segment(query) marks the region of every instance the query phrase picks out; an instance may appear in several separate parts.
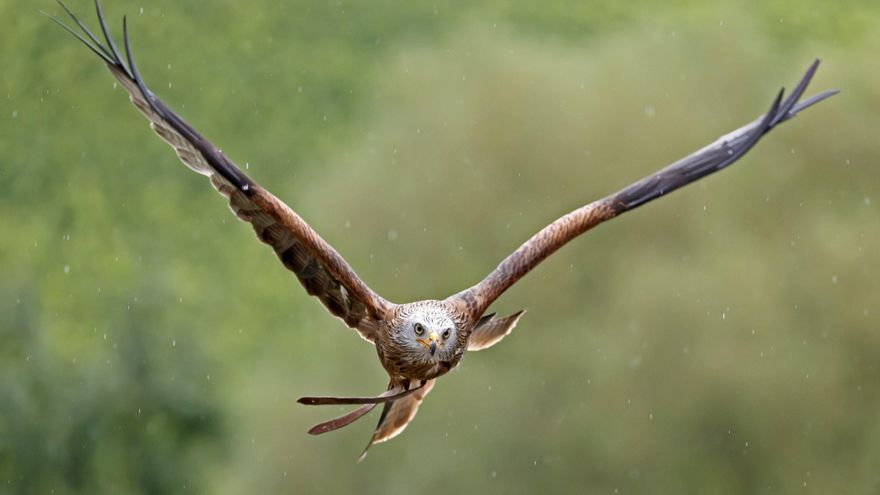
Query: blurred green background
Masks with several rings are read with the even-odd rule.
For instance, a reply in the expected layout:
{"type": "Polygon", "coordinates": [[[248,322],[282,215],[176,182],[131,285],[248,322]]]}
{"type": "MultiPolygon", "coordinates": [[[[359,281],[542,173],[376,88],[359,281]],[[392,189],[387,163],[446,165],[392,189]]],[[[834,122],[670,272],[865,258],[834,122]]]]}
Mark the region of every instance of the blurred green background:
{"type": "MultiPolygon", "coordinates": [[[[821,0],[746,2],[482,1],[435,3],[385,1],[289,2],[270,0],[198,2],[106,0],[105,11],[117,36],[126,13],[142,73],[154,91],[278,196],[287,201],[345,256],[367,283],[391,301],[440,298],[474,283],[531,234],[562,213],[620,188],[760,115],[781,85],[793,86],[815,56],[824,59],[809,94],[836,86],[844,92],[774,131],[737,165],[585,235],[557,253],[495,303],[499,313],[530,309],[513,334],[492,350],[466,356],[458,370],[441,379],[406,432],[356,463],[377,415],[336,433],[311,438],[306,428],[343,410],[297,406],[301,394],[378,394],[387,382],[373,349],[324,310],[230,212],[202,178],[183,169],[169,148],[154,136],[96,57],[37,12],[63,13],[52,1],[0,1],[0,61],[0,493],[568,493],[879,493],[880,485],[880,322],[877,285],[880,240],[877,130],[880,105],[880,6],[873,0],[840,4],[821,0]]],[[[70,0],[71,7],[96,28],[91,2],[70,0]]]]}

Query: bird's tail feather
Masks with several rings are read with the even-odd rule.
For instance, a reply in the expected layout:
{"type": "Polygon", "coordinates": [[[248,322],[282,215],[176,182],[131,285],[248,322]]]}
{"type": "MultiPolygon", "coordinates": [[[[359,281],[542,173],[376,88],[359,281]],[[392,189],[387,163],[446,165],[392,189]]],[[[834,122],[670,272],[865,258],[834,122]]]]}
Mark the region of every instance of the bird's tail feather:
{"type": "Polygon", "coordinates": [[[359,463],[365,458],[370,447],[374,444],[386,441],[401,433],[415,416],[422,401],[434,386],[434,379],[426,381],[411,394],[397,400],[386,402],[376,428],[370,440],[358,460],[359,463]]]}

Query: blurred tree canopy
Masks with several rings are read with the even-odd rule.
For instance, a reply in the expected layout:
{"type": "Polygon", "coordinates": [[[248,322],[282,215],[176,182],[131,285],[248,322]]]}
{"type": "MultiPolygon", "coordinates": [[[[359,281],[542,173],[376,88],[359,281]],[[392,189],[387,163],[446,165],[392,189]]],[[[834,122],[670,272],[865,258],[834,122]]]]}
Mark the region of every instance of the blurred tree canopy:
{"type": "MultiPolygon", "coordinates": [[[[839,87],[843,93],[774,131],[738,165],[577,239],[500,299],[498,312],[530,309],[514,334],[493,350],[464,358],[461,369],[441,380],[406,433],[354,464],[374,419],[317,439],[304,432],[337,410],[296,407],[295,397],[316,393],[362,394],[380,392],[386,381],[372,349],[324,311],[230,213],[204,179],[188,172],[151,132],[95,57],[37,11],[63,14],[53,2],[0,2],[0,17],[10,21],[0,35],[0,179],[0,493],[414,493],[497,491],[508,493],[876,493],[880,488],[880,322],[877,305],[880,234],[876,144],[880,5],[873,1],[672,2],[451,2],[105,1],[105,12],[116,35],[126,14],[140,70],[154,91],[276,195],[287,201],[340,251],[371,287],[393,301],[443,297],[476,281],[520,243],[556,216],[640,178],[759,115],[781,85],[792,86],[815,56],[824,60],[810,91],[839,87]]],[[[69,0],[71,8],[97,29],[90,1],[69,0]]]]}

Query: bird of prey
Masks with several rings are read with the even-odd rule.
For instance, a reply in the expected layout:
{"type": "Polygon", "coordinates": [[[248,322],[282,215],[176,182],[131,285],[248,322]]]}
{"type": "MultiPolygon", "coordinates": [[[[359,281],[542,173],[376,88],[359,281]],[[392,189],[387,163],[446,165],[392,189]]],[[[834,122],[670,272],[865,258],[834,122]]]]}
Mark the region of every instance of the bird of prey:
{"type": "Polygon", "coordinates": [[[298,402],[309,405],[352,404],[360,406],[349,413],[313,427],[308,433],[318,434],[338,429],[365,415],[379,403],[383,406],[379,421],[360,459],[372,444],[385,441],[399,434],[415,416],[419,405],[432,388],[435,380],[457,366],[466,352],[489,348],[509,334],[523,314],[523,310],[502,318],[486,312],[495,299],[555,251],[589,229],[732,164],[753,147],[762,136],[801,111],[837,93],[831,90],[800,100],[819,64],[815,60],[787,99],[781,89],[764,115],[676,162],[608,196],[571,211],[540,230],[506,258],[478,284],[445,298],[398,304],[384,299],[368,287],[336,250],[325,241],[296,212],[249,177],[217,148],[149,90],[139,73],[132,55],[125,17],[123,21],[125,60],[111,37],[98,1],[94,1],[105,45],[59,0],[81,33],[51,17],[95,53],[128,93],[131,101],[150,121],[150,127],[175,150],[180,160],[193,171],[208,177],[216,190],[228,199],[230,208],[238,218],[251,224],[259,240],[269,245],[286,268],[294,273],[309,294],[318,298],[328,310],[374,346],[380,361],[390,378],[386,391],[375,397],[303,397],[298,402]]]}

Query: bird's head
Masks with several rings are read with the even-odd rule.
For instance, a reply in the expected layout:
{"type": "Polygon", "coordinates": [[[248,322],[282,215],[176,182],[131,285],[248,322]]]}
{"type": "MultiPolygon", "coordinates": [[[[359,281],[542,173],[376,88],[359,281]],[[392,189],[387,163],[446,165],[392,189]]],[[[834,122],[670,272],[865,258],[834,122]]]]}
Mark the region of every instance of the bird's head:
{"type": "Polygon", "coordinates": [[[397,338],[398,343],[405,345],[411,355],[417,357],[419,361],[452,361],[460,346],[456,323],[447,308],[440,304],[414,304],[408,309],[400,320],[397,338]]]}

